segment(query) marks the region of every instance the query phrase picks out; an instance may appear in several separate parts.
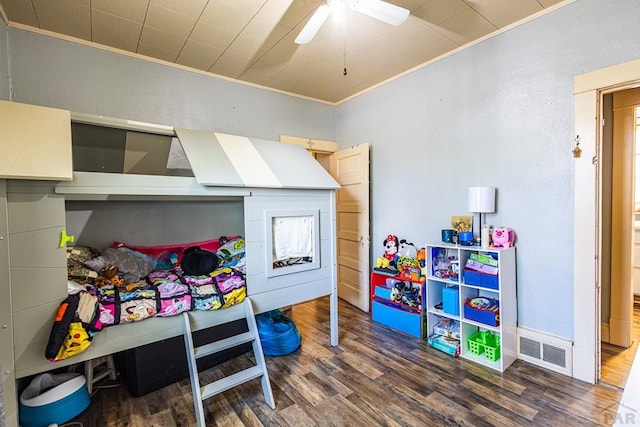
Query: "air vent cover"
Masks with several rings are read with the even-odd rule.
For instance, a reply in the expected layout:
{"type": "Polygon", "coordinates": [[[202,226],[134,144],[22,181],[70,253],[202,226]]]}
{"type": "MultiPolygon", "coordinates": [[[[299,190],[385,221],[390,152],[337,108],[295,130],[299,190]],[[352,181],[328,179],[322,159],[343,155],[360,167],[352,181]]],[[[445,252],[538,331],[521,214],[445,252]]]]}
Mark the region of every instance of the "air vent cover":
{"type": "Polygon", "coordinates": [[[569,340],[557,336],[534,330],[518,326],[517,333],[518,351],[517,355],[518,359],[570,376],[572,375],[573,365],[573,343],[569,340]]]}
{"type": "Polygon", "coordinates": [[[565,362],[566,357],[565,350],[548,344],[543,344],[543,360],[547,362],[564,368],[566,367],[565,362]]]}
{"type": "Polygon", "coordinates": [[[524,337],[520,337],[520,353],[537,359],[541,359],[540,342],[524,337]]]}

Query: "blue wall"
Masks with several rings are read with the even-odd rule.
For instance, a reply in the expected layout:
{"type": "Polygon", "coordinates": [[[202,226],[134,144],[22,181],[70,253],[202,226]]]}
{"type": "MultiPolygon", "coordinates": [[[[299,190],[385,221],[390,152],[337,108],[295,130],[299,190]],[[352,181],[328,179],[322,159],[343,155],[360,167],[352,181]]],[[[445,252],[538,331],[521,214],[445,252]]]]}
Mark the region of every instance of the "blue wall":
{"type": "Polygon", "coordinates": [[[208,130],[278,141],[280,134],[307,136],[320,139],[335,140],[334,107],[216,78],[137,58],[18,29],[9,28],[9,39],[11,50],[10,70],[13,87],[13,101],[62,108],[75,112],[88,113],[186,128],[208,130]]]}
{"type": "Polygon", "coordinates": [[[365,141],[372,145],[372,245],[374,258],[383,252],[382,241],[387,234],[394,233],[418,244],[439,240],[440,229],[448,226],[451,215],[467,214],[467,186],[497,186],[497,211],[486,216],[486,224],[511,226],[517,232],[517,279],[519,325],[568,338],[573,338],[573,172],[574,119],[573,80],[576,75],[640,57],[640,0],[579,0],[441,60],[341,105],[338,109],[338,138],[341,148],[365,141]]]}

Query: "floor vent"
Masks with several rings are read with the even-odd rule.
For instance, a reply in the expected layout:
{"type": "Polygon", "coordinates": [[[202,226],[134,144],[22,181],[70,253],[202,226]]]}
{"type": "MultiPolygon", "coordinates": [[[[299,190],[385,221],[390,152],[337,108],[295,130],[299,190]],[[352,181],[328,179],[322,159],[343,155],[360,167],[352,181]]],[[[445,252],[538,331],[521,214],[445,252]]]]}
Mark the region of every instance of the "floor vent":
{"type": "Polygon", "coordinates": [[[520,353],[527,356],[532,357],[536,359],[541,359],[541,349],[540,342],[521,336],[520,337],[520,353]]]}
{"type": "Polygon", "coordinates": [[[518,358],[530,363],[564,374],[570,376],[572,375],[572,342],[568,340],[544,333],[525,328],[518,327],[518,358]]]}

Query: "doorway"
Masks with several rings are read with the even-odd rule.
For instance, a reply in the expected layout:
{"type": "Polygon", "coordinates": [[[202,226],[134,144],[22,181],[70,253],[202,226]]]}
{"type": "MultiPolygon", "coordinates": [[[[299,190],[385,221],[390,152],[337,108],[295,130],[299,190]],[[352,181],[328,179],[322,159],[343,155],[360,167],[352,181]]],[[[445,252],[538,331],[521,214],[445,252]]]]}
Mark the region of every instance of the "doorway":
{"type": "Polygon", "coordinates": [[[600,212],[602,189],[600,160],[602,129],[600,125],[603,95],[640,86],[640,59],[611,66],[574,77],[575,147],[579,144],[582,154],[574,158],[574,239],[573,286],[574,294],[573,315],[574,335],[572,377],[594,384],[600,380],[600,307],[601,290],[600,275],[600,242],[602,242],[602,220],[600,212]]]}
{"type": "Polygon", "coordinates": [[[622,389],[624,388],[637,350],[640,337],[640,309],[634,310],[633,296],[636,291],[634,276],[640,277],[640,251],[636,250],[640,241],[636,236],[640,236],[640,229],[635,226],[640,198],[636,193],[640,192],[640,185],[636,185],[640,171],[637,160],[639,155],[640,88],[619,91],[604,95],[602,101],[603,128],[601,142],[601,211],[602,225],[600,259],[601,307],[601,327],[600,382],[622,389]],[[636,274],[635,264],[639,267],[636,274]]]}
{"type": "Polygon", "coordinates": [[[370,264],[370,173],[369,169],[370,157],[370,148],[368,143],[359,144],[339,151],[336,142],[294,136],[280,135],[280,141],[303,146],[332,176],[342,186],[336,193],[336,227],[337,241],[335,250],[337,255],[337,283],[338,297],[368,313],[370,309],[370,289],[369,284],[370,264]]]}

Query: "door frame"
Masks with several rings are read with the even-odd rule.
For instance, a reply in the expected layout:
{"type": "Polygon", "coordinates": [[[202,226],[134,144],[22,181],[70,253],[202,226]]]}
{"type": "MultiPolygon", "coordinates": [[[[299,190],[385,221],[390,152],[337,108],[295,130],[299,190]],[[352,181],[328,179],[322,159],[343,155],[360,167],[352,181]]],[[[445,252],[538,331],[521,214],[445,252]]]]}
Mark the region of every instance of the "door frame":
{"type": "Polygon", "coordinates": [[[574,341],[572,373],[575,378],[594,384],[599,380],[600,374],[600,262],[600,247],[602,243],[601,204],[602,185],[601,178],[601,166],[598,161],[602,156],[602,126],[600,126],[602,114],[602,98],[604,94],[640,87],[640,59],[638,59],[574,77],[575,127],[575,138],[579,138],[579,147],[582,151],[582,155],[574,160],[574,256],[573,265],[574,277],[573,288],[574,300],[573,309],[574,341]]]}

